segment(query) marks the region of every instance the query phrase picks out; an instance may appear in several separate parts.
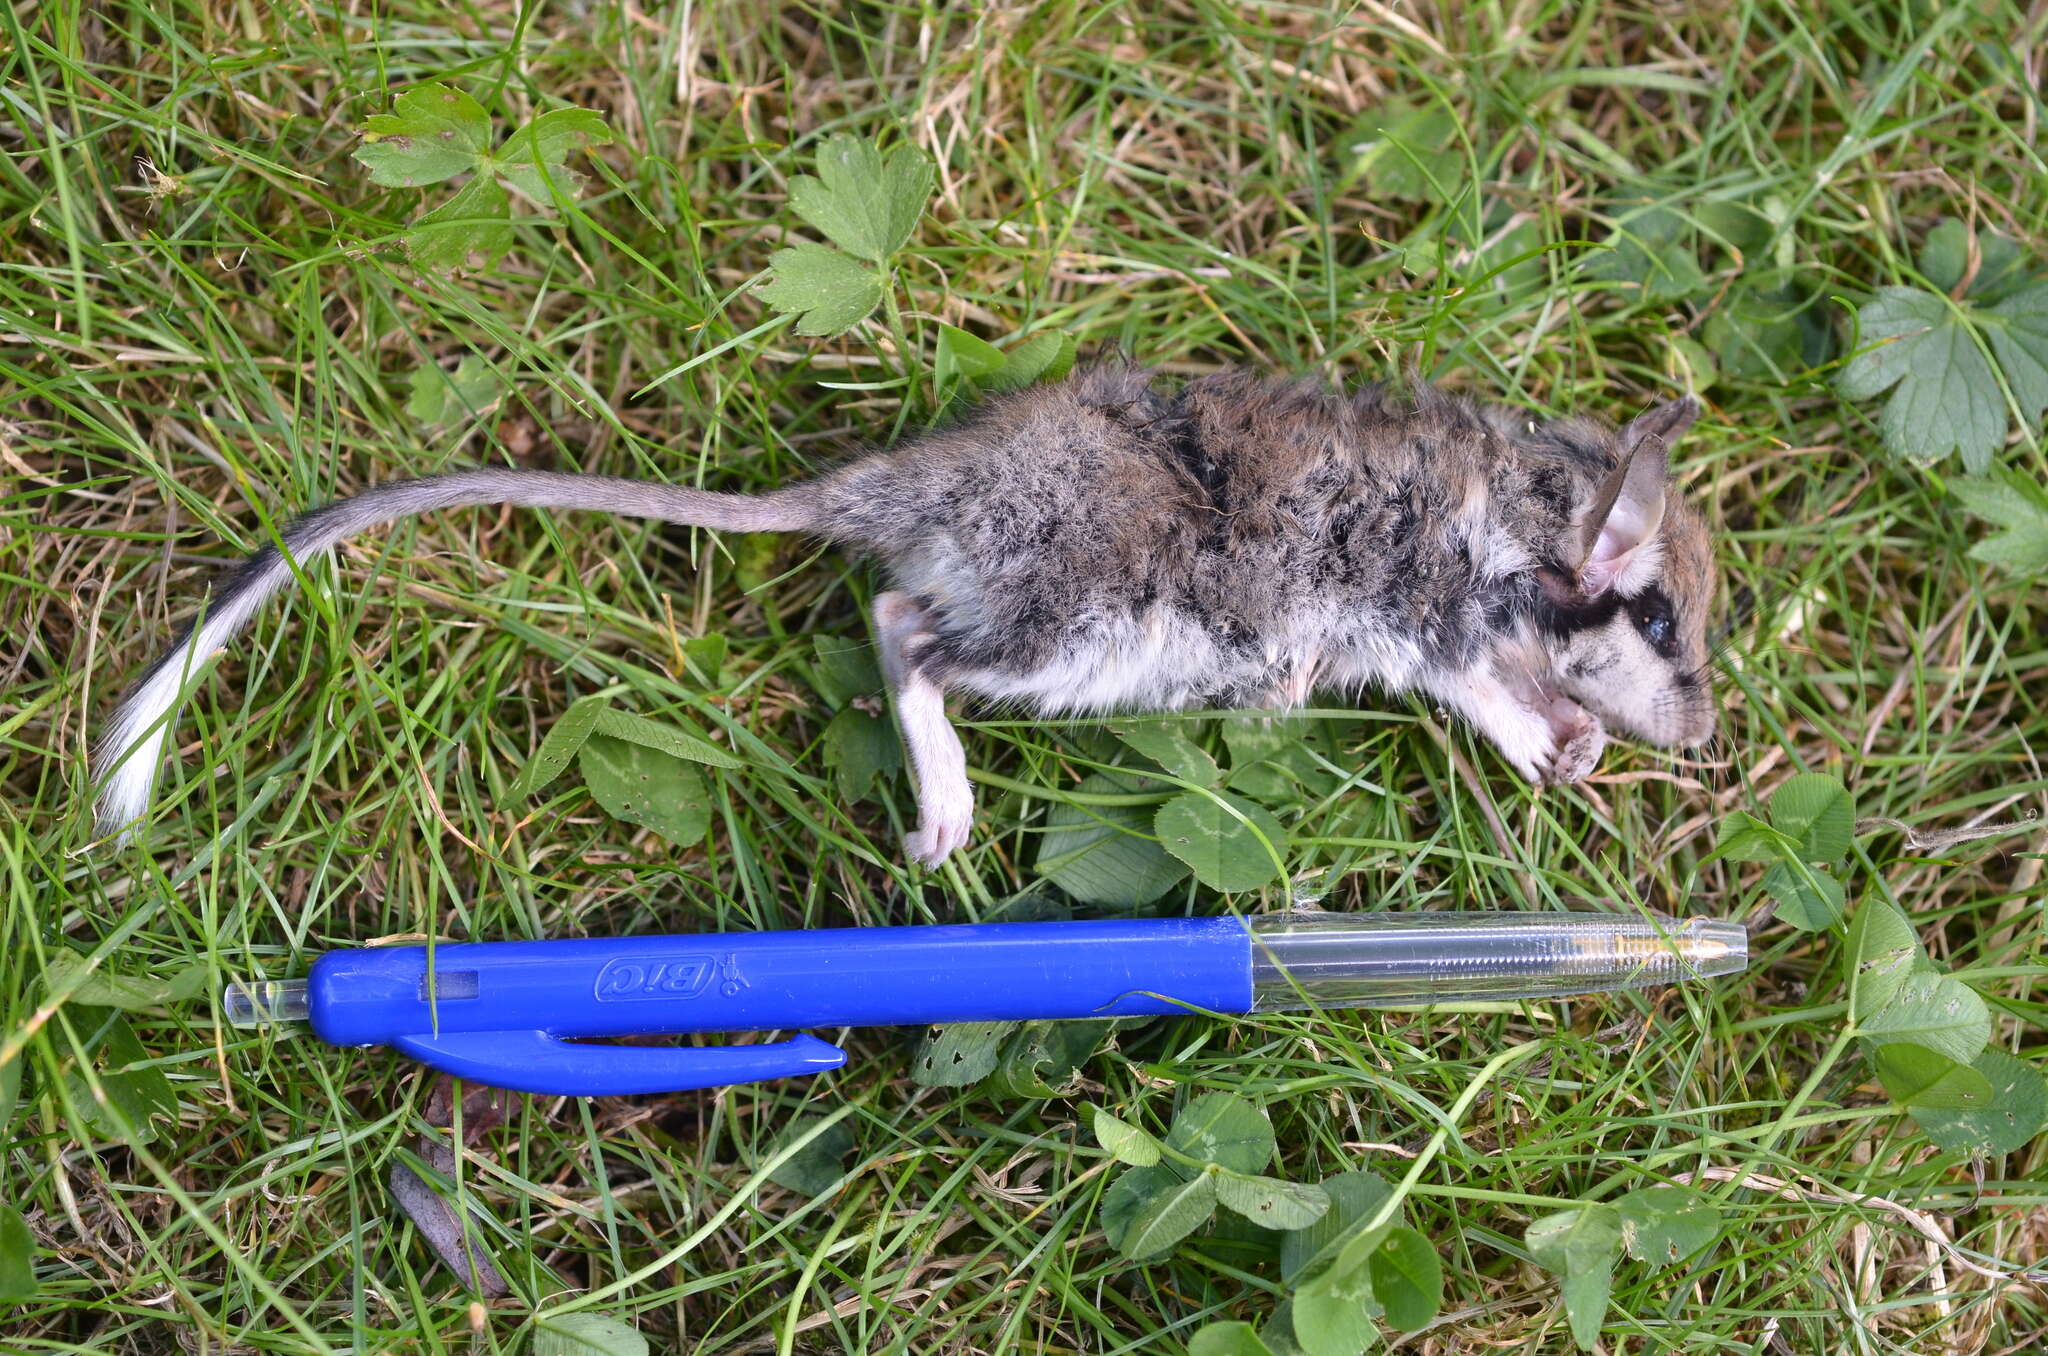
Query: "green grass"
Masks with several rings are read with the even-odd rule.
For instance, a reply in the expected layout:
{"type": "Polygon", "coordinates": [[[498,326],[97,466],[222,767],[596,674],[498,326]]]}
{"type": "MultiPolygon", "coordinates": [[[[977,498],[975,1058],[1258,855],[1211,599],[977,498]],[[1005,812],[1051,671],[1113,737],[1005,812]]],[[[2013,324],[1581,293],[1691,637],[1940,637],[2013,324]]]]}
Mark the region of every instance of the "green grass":
{"type": "MultiPolygon", "coordinates": [[[[1134,1264],[1104,1243],[1097,1206],[1115,1171],[1078,1116],[1093,1101],[1156,1131],[1194,1094],[1229,1089],[1269,1109],[1291,1180],[1368,1167],[1394,1180],[1435,1132],[1448,1132],[1406,1205],[1446,1266],[1444,1314],[1403,1350],[1569,1351],[1557,1286],[1522,1243],[1531,1218],[1685,1176],[1718,1193],[1725,1223],[1713,1249],[1668,1271],[1623,1263],[1604,1325],[1608,1351],[2033,1351],[2048,1332],[2038,1288],[1993,1279],[2048,1247],[2042,1144],[1980,1161],[1933,1147],[1842,1042],[1841,942],[1772,920],[1754,868],[1710,859],[1716,822],[1804,768],[1842,776],[1862,812],[1940,828],[2022,820],[2048,798],[2048,663],[2038,595],[1967,556],[1981,532],[1929,472],[1898,465],[1823,369],[1718,377],[1683,470],[1720,534],[1727,600],[1758,600],[1730,640],[1719,751],[1703,763],[1618,748],[1584,789],[1534,796],[1472,736],[1419,707],[1303,719],[1335,789],[1281,810],[1292,890],[1335,908],[1538,907],[1586,894],[1752,920],[1757,964],[1736,981],[1503,1012],[1172,1021],[1118,1034],[1065,1097],[917,1086],[904,1032],[852,1032],[846,1069],[813,1081],[591,1103],[522,1097],[459,1161],[515,1295],[478,1307],[393,1204],[386,1175],[428,1136],[429,1077],[392,1055],[225,1029],[200,999],[127,1013],[133,1050],[47,974],[69,952],[122,976],[290,974],[322,949],[407,933],[473,939],[973,920],[1028,887],[1046,822],[1119,747],[1093,725],[971,720],[982,816],[970,849],[934,876],[905,870],[895,846],[913,808],[901,774],[848,805],[825,767],[814,636],[864,642],[865,569],[802,547],[563,516],[455,513],[358,542],[221,657],[188,707],[145,846],[87,850],[85,748],[116,695],[198,603],[213,569],[301,508],[386,478],[505,459],[737,488],[778,484],[929,420],[936,326],[1057,329],[1183,374],[1233,362],[1359,381],[1411,365],[1456,387],[1621,419],[1685,384],[1747,278],[1790,267],[1844,353],[1853,303],[1911,275],[1914,247],[1938,217],[1963,217],[2048,256],[2048,184],[2031,81],[2045,28],[2014,5],[1813,4],[1361,6],[1049,3],[954,14],[928,5],[150,5],[12,5],[0,23],[0,831],[0,1164],[37,1244],[38,1294],[0,1316],[0,1349],[36,1352],[531,1350],[530,1314],[574,1294],[673,1351],[1176,1352],[1208,1320],[1265,1318],[1284,1294],[1266,1242],[1226,1232],[1134,1264]],[[512,255],[485,278],[421,277],[396,242],[427,194],[371,187],[349,132],[409,83],[459,82],[505,127],[550,106],[596,108],[619,133],[580,212],[519,225],[512,255]],[[871,327],[828,343],[779,329],[747,287],[790,234],[785,184],[835,130],[919,143],[939,164],[938,193],[871,327]],[[688,851],[609,819],[569,780],[524,803],[504,790],[568,702],[595,691],[720,732],[750,767],[712,775],[713,828],[688,851]],[[1348,180],[1353,125],[1388,99],[1453,107],[1445,201],[1390,196],[1388,162],[1348,180]],[[1673,299],[1588,271],[1591,246],[1643,203],[1680,212],[1701,285],[1673,299]],[[771,1144],[796,1118],[836,1115],[858,1143],[843,1184],[813,1200],[764,1180],[771,1144]],[[405,411],[413,372],[472,354],[491,372],[500,403],[431,428],[405,411]],[[147,1138],[118,1135],[95,1097],[155,1081],[168,1107],[147,1138]],[[1767,225],[1739,251],[1712,238],[1721,202],[1757,204],[1767,225]],[[1495,1054],[1529,1040],[1541,1048],[1493,1076],[1454,1127],[1444,1117],[1495,1054]],[[732,648],[715,683],[678,660],[683,640],[721,634],[732,648]]],[[[2043,830],[1923,852],[1881,832],[1851,858],[1849,895],[1901,902],[1937,960],[2000,970],[1995,1045],[2031,1057],[2039,1044],[2043,830]]],[[[1283,905],[1280,886],[1225,900],[1186,886],[1161,907],[1200,913],[1283,905]]],[[[2002,460],[2048,474],[2032,430],[2002,460]]]]}

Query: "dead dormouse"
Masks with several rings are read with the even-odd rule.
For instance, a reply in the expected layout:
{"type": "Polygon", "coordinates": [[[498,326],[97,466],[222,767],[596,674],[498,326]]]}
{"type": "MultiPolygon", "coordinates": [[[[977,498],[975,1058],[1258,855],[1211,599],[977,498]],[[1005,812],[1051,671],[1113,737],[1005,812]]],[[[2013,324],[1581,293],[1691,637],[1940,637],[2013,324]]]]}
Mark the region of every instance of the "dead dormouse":
{"type": "MultiPolygon", "coordinates": [[[[911,857],[936,865],[967,840],[973,809],[963,750],[943,708],[949,691],[1048,715],[1301,705],[1313,690],[1417,692],[1470,720],[1530,782],[1574,782],[1595,767],[1610,727],[1664,746],[1698,745],[1714,731],[1706,636],[1714,573],[1704,520],[1671,491],[1666,451],[1698,414],[1691,397],[1658,405],[1617,432],[1581,417],[1549,421],[1423,389],[1402,396],[1376,385],[1347,398],[1315,385],[1226,372],[1163,391],[1145,371],[1111,364],[989,401],[960,422],[792,487],[752,497],[575,473],[487,468],[386,484],[306,514],[281,534],[288,553],[301,562],[367,528],[434,510],[480,505],[589,510],[721,530],[805,532],[878,559],[890,586],[874,600],[874,635],[916,786],[920,823],[905,844],[911,857]]],[[[126,832],[144,813],[182,688],[193,666],[220,648],[295,572],[274,546],[248,558],[121,704],[94,761],[107,769],[97,808],[102,832],[126,832]]]]}

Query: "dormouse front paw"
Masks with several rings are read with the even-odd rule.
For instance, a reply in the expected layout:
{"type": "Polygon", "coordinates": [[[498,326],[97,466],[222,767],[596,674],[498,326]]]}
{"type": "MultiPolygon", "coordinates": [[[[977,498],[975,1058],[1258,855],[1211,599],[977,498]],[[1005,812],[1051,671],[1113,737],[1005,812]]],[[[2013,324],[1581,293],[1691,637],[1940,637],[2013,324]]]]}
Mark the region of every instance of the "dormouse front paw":
{"type": "Polygon", "coordinates": [[[917,830],[905,836],[904,844],[908,856],[929,868],[937,868],[955,851],[964,846],[970,837],[972,826],[972,812],[970,807],[959,814],[924,815],[917,830]]]}
{"type": "Polygon", "coordinates": [[[1559,785],[1581,781],[1597,767],[1606,742],[1604,727],[1598,717],[1570,702],[1561,700],[1554,703],[1551,712],[1552,728],[1558,743],[1545,779],[1559,785]]]}

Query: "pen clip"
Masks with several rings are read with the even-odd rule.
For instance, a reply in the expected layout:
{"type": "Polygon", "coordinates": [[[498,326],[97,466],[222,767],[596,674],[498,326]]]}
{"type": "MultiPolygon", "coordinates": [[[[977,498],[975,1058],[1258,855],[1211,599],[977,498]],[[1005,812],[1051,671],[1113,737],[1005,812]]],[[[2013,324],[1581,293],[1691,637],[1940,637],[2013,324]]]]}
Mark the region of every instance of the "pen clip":
{"type": "Polygon", "coordinates": [[[846,1054],[837,1047],[804,1033],[776,1043],[708,1047],[604,1045],[573,1043],[540,1029],[397,1036],[388,1045],[445,1073],[494,1087],[549,1095],[606,1096],[693,1090],[836,1069],[846,1063],[846,1054]]]}

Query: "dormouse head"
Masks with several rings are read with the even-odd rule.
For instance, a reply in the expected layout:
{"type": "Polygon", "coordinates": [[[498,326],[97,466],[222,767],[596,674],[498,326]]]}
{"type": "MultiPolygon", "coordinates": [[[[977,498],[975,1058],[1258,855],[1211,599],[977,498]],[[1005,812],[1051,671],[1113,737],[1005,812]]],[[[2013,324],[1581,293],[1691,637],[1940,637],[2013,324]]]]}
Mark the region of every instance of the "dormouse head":
{"type": "Polygon", "coordinates": [[[1613,435],[1611,467],[1577,508],[1557,565],[1541,571],[1540,619],[1557,689],[1612,727],[1663,746],[1696,746],[1712,737],[1715,718],[1708,672],[1707,625],[1714,572],[1705,522],[1669,483],[1668,451],[1698,415],[1698,401],[1687,397],[1656,406],[1613,435]]]}

